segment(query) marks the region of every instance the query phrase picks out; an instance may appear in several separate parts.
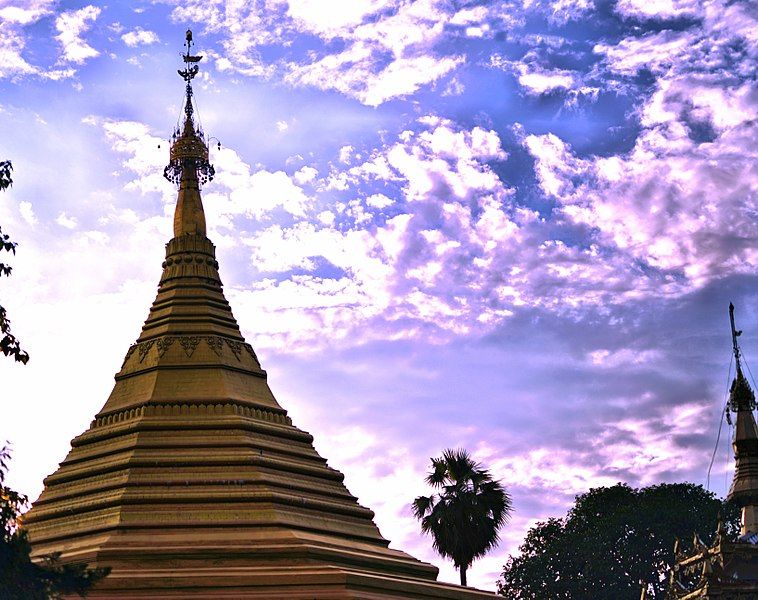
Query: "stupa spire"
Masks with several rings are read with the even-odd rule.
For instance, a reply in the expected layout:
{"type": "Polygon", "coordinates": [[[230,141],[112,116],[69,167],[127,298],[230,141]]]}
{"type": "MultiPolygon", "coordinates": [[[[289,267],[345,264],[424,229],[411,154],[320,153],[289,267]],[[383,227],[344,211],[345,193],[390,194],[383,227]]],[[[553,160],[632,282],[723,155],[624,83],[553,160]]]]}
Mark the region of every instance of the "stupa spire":
{"type": "Polygon", "coordinates": [[[179,190],[174,222],[174,236],[189,235],[206,235],[205,217],[200,192],[200,186],[214,178],[215,170],[209,159],[209,151],[199,124],[195,124],[192,81],[199,71],[199,62],[203,57],[190,54],[193,44],[191,29],[186,31],[186,52],[182,56],[184,63],[184,68],[177,71],[185,82],[184,124],[174,132],[170,152],[170,161],[164,170],[164,177],[170,181],[179,185],[179,190]]]}
{"type": "Polygon", "coordinates": [[[733,447],[736,461],[734,478],[727,498],[742,506],[742,536],[758,532],[758,429],[754,415],[756,405],[754,393],[742,371],[740,350],[737,338],[743,333],[735,328],[734,307],[730,302],[729,311],[733,349],[736,365],[736,374],[731,386],[728,409],[736,415],[733,447]]]}
{"type": "Polygon", "coordinates": [[[736,413],[735,432],[733,442],[736,463],[734,476],[728,498],[742,508],[741,534],[737,540],[730,539],[723,521],[719,520],[714,540],[710,546],[705,546],[697,533],[690,548],[684,550],[677,540],[674,548],[675,562],[669,574],[669,583],[665,596],[666,600],[717,600],[758,598],[758,498],[758,430],[753,412],[755,408],[755,397],[742,371],[741,354],[737,339],[742,332],[735,328],[734,307],[730,302],[729,310],[733,351],[736,364],[736,374],[731,386],[726,416],[731,425],[730,413],[736,413]]]}

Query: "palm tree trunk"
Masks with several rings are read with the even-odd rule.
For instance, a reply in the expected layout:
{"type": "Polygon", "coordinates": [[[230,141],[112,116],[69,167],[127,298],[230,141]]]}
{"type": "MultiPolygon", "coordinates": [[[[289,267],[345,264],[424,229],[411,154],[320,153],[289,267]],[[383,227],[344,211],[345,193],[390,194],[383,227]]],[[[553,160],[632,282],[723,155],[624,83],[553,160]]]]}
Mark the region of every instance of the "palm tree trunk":
{"type": "Polygon", "coordinates": [[[461,586],[467,586],[467,579],[466,575],[467,571],[467,565],[463,565],[459,568],[460,572],[461,586]]]}

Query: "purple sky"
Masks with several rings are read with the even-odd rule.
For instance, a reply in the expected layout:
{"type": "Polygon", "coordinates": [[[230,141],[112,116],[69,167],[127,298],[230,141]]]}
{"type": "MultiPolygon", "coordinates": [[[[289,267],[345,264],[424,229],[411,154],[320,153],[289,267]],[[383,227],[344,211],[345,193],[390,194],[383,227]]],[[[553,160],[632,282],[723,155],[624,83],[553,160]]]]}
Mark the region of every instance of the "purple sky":
{"type": "MultiPolygon", "coordinates": [[[[171,131],[180,116],[183,88],[177,72],[185,28],[192,27],[203,63],[195,94],[204,130],[223,144],[211,153],[218,177],[203,190],[210,238],[216,243],[228,299],[247,339],[257,349],[274,393],[298,426],[314,434],[317,449],[345,474],[348,488],[377,513],[377,524],[394,545],[441,566],[443,580],[457,580],[452,567],[437,558],[409,512],[430,460],[447,447],[466,447],[509,487],[517,509],[498,550],[475,564],[469,581],[491,590],[503,563],[536,520],[563,514],[578,492],[619,481],[635,485],[687,480],[704,484],[723,404],[730,356],[727,304],[734,301],[747,362],[758,372],[758,234],[755,64],[758,57],[756,1],[604,0],[292,0],[86,3],[0,0],[0,158],[14,161],[14,188],[0,196],[0,225],[20,244],[12,278],[0,280],[0,298],[32,360],[26,367],[0,360],[3,406],[0,435],[14,444],[9,484],[33,497],[109,395],[113,378],[154,297],[177,191],[162,178],[171,131]]],[[[728,444],[721,443],[710,488],[723,495],[732,468],[728,444]]]]}

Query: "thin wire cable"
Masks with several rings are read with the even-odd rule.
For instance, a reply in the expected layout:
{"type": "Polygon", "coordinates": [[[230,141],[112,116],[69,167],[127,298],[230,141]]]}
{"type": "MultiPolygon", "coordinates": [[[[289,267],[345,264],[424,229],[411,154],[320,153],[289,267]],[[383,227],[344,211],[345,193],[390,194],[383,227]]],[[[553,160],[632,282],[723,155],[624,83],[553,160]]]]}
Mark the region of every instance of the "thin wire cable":
{"type": "MultiPolygon", "coordinates": [[[[198,104],[193,93],[193,104],[194,110],[197,116],[197,128],[198,130],[202,130],[202,120],[200,117],[200,113],[198,104]]],[[[205,133],[204,130],[203,133],[205,133]]]]}
{"type": "Polygon", "coordinates": [[[706,489],[710,490],[710,478],[712,469],[718,449],[723,425],[726,415],[726,411],[728,410],[727,399],[729,388],[729,384],[731,377],[731,370],[733,362],[733,357],[730,357],[730,361],[728,369],[727,383],[725,391],[723,404],[724,408],[721,412],[721,416],[718,431],[717,438],[707,472],[706,489]]]}
{"type": "MultiPolygon", "coordinates": [[[[733,470],[729,468],[732,457],[729,451],[730,447],[728,443],[725,447],[724,479],[724,496],[728,495],[728,474],[733,470]]],[[[734,425],[730,424],[729,429],[730,439],[733,439],[733,433],[734,425]]]]}
{"type": "Polygon", "coordinates": [[[754,389],[756,387],[756,383],[751,370],[747,361],[747,360],[744,355],[740,352],[742,359],[746,366],[753,384],[754,389]]]}
{"type": "Polygon", "coordinates": [[[723,410],[721,412],[721,419],[719,422],[719,431],[716,437],[716,444],[713,448],[713,454],[711,454],[711,461],[708,467],[708,474],[705,479],[705,489],[710,491],[711,487],[711,469],[713,469],[713,461],[716,460],[716,452],[718,452],[719,444],[721,440],[721,430],[724,426],[724,421],[727,419],[724,419],[725,414],[728,409],[725,405],[723,410]]]}

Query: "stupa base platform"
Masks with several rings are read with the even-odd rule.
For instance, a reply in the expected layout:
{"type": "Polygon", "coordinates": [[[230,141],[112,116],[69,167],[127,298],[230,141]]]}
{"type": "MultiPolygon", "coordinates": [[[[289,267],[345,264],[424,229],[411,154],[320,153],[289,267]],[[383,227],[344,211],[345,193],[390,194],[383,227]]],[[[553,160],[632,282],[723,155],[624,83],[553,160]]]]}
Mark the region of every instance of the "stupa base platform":
{"type": "Polygon", "coordinates": [[[179,571],[168,569],[115,570],[86,597],[91,600],[124,599],[207,598],[277,600],[431,600],[436,599],[491,600],[497,597],[492,593],[443,583],[387,576],[326,566],[321,568],[303,567],[291,567],[283,568],[214,566],[211,561],[204,566],[195,568],[190,571],[179,571]]]}
{"type": "Polygon", "coordinates": [[[196,530],[173,529],[145,531],[119,530],[72,538],[35,546],[35,556],[43,556],[48,549],[59,551],[64,562],[86,563],[90,566],[109,566],[112,572],[87,595],[88,599],[231,598],[313,600],[492,599],[496,597],[493,593],[436,582],[437,568],[401,551],[358,540],[339,540],[307,532],[269,528],[250,529],[240,528],[209,528],[201,537],[196,530]]]}

